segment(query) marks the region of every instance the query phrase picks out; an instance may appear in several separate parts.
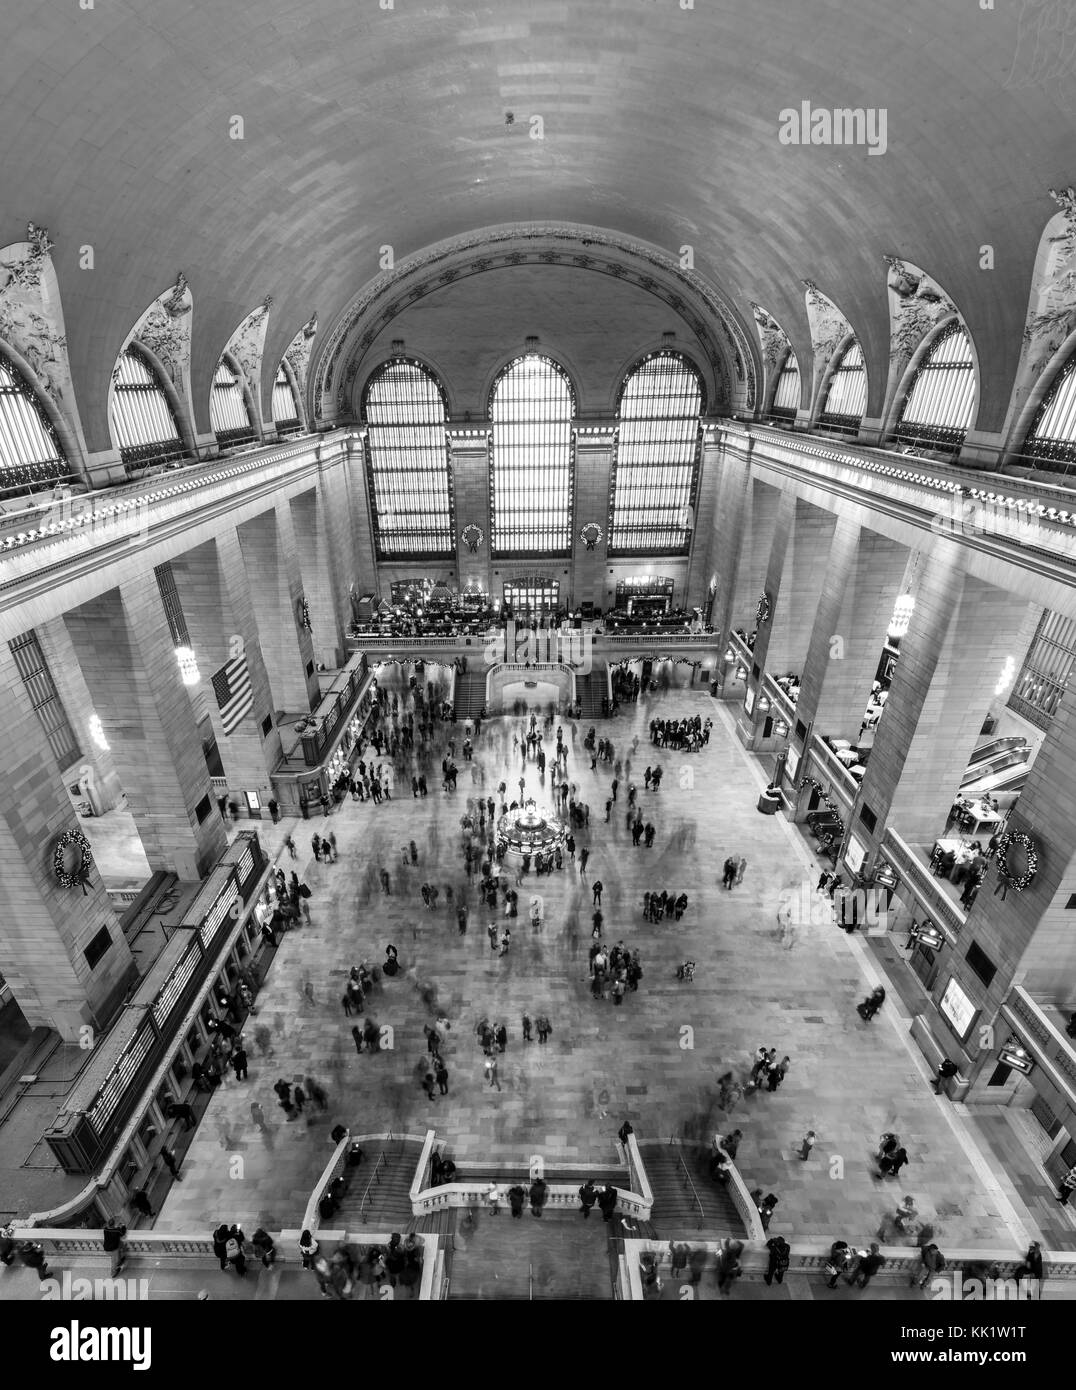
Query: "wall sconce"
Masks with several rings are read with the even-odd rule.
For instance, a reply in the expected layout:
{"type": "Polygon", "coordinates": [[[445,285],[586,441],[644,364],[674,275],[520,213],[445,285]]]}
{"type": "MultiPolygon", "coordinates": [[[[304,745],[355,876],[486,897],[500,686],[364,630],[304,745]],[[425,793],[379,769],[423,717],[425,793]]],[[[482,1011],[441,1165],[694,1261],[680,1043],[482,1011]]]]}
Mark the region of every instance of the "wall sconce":
{"type": "Polygon", "coordinates": [[[920,944],[926,948],[935,951],[939,950],[944,943],[944,938],[942,932],[930,922],[917,923],[913,922],[910,937],[911,944],[920,944]]]}
{"type": "Polygon", "coordinates": [[[893,638],[902,637],[907,633],[915,606],[915,600],[909,593],[898,597],[888,631],[888,635],[893,638]]]}
{"type": "Polygon", "coordinates": [[[105,737],[100,717],[95,713],[89,717],[87,724],[89,734],[95,746],[104,751],[109,751],[109,745],[105,737]]]}
{"type": "Polygon", "coordinates": [[[1030,1074],[1035,1064],[1033,1058],[1013,1034],[1009,1038],[999,1051],[999,1062],[1014,1069],[1026,1075],[1030,1074]]]}
{"type": "Polygon", "coordinates": [[[789,733],[789,725],[782,719],[778,719],[775,723],[774,728],[775,732],[778,737],[786,737],[789,733]]]}
{"type": "Polygon", "coordinates": [[[175,652],[180,667],[182,682],[189,687],[198,684],[200,680],[200,674],[194,652],[189,647],[176,647],[175,652]]]}
{"type": "Polygon", "coordinates": [[[768,696],[763,692],[759,697],[757,706],[760,713],[765,713],[771,708],[771,702],[768,696]]]}
{"type": "Polygon", "coordinates": [[[742,666],[738,666],[736,672],[737,679],[744,680],[746,679],[747,673],[746,669],[742,666]]]}
{"type": "Polygon", "coordinates": [[[724,655],[725,662],[730,664],[734,662],[735,658],[735,654],[730,644],[724,655]]]}

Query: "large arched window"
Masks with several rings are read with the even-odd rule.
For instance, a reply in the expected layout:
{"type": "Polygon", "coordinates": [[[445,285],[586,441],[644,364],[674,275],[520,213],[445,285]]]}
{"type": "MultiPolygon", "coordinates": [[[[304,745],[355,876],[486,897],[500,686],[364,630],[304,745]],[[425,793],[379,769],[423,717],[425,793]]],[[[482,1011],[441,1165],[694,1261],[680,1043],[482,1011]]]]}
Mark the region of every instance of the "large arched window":
{"type": "Polygon", "coordinates": [[[574,392],[565,371],[551,359],[534,352],[515,359],[500,372],[491,391],[489,409],[492,431],[490,478],[492,549],[495,555],[568,554],[571,543],[573,472],[572,422],[575,414],[574,392]]]}
{"type": "Polygon", "coordinates": [[[858,430],[866,407],[867,393],[867,382],[863,354],[859,341],[853,338],[842,354],[830,377],[824,402],[819,418],[820,423],[848,430],[858,430]]]}
{"type": "Polygon", "coordinates": [[[439,382],[420,362],[396,357],[377,369],[366,384],[362,402],[362,417],[367,426],[366,454],[369,491],[379,555],[417,557],[450,553],[454,550],[453,496],[447,439],[445,397],[439,382]]]}
{"type": "Polygon", "coordinates": [[[693,510],[697,485],[700,431],[699,417],[703,407],[702,385],[695,369],[679,353],[663,350],[649,356],[624,378],[617,407],[618,428],[612,475],[609,527],[609,553],[678,553],[686,550],[694,527],[693,510]]]}
{"type": "Polygon", "coordinates": [[[224,445],[255,441],[256,437],[248,409],[241,376],[226,359],[222,357],[217,367],[211,392],[210,409],[211,426],[219,444],[224,445]]]}
{"type": "Polygon", "coordinates": [[[298,427],[300,423],[300,414],[295,392],[283,361],[279,366],[274,382],[272,396],[272,418],[278,430],[298,427]]]}
{"type": "Polygon", "coordinates": [[[963,327],[955,321],[940,334],[916,370],[902,408],[895,434],[896,439],[912,445],[925,444],[933,448],[955,451],[959,449],[971,424],[976,392],[975,367],[970,340],[963,327]]]}
{"type": "Polygon", "coordinates": [[[776,383],[770,414],[778,418],[794,419],[799,408],[801,392],[800,375],[798,361],[795,351],[790,347],[776,383]]]}
{"type": "Polygon", "coordinates": [[[51,424],[29,385],[14,367],[0,356],[0,496],[49,485],[72,474],[51,424]]]}
{"type": "Polygon", "coordinates": [[[1023,455],[1034,460],[1063,464],[1061,471],[1068,472],[1076,462],[1076,352],[1074,352],[1043,399],[1024,444],[1023,455]]]}
{"type": "Polygon", "coordinates": [[[185,451],[174,415],[166,397],[149,364],[136,348],[128,347],[121,356],[113,372],[113,387],[109,405],[109,425],[113,443],[119,448],[121,459],[128,470],[182,456],[185,451]]]}

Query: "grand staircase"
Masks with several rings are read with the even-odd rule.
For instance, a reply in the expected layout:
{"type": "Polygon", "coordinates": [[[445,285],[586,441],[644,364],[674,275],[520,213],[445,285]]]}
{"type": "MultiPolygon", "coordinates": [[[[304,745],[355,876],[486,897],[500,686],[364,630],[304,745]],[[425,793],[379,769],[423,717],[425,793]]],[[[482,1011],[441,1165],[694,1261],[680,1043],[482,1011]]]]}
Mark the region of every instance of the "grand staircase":
{"type": "Polygon", "coordinates": [[[606,667],[597,663],[590,673],[576,676],[576,697],[581,707],[581,721],[591,721],[602,717],[602,699],[607,697],[608,686],[606,667]]]}
{"type": "Polygon", "coordinates": [[[455,677],[454,704],[457,722],[469,718],[473,719],[478,717],[485,703],[486,693],[486,674],[484,670],[457,672],[455,677]]]}
{"type": "Polygon", "coordinates": [[[359,1168],[353,1171],[348,1191],[332,1223],[353,1232],[361,1227],[405,1231],[412,1221],[410,1190],[423,1144],[416,1140],[388,1139],[381,1141],[364,1142],[365,1158],[359,1168]]]}
{"type": "Polygon", "coordinates": [[[652,1224],[662,1239],[693,1240],[703,1236],[744,1238],[748,1233],[726,1187],[711,1180],[708,1173],[709,1151],[706,1146],[662,1143],[640,1144],[640,1153],[653,1193],[652,1224]]]}

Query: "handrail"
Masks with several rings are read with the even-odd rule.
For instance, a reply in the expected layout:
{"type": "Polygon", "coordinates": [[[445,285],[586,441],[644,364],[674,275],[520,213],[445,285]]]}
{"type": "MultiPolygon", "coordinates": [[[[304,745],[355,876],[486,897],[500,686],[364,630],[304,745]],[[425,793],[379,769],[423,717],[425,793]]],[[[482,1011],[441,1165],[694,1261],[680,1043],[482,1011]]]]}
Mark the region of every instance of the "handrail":
{"type": "Polygon", "coordinates": [[[359,1208],[360,1219],[364,1217],[367,1201],[372,1198],[371,1190],[375,1185],[380,1186],[380,1171],[382,1167],[388,1168],[388,1161],[385,1151],[381,1150],[361,1200],[359,1208]]]}
{"type": "Polygon", "coordinates": [[[683,1180],[686,1186],[690,1191],[694,1204],[698,1212],[698,1228],[701,1229],[705,1221],[705,1210],[692,1180],[682,1152],[677,1143],[677,1162],[683,1180]]]}
{"type": "Polygon", "coordinates": [[[966,923],[966,916],[937,883],[928,866],[892,827],[888,827],[882,841],[881,849],[913,892],[939,924],[952,945],[966,923]]]}
{"type": "Polygon", "coordinates": [[[333,1154],[322,1175],[312,1192],[304,1213],[302,1229],[315,1233],[319,1220],[319,1204],[340,1169],[350,1143],[351,1133],[348,1129],[345,1135],[335,1147],[333,1154]]]}

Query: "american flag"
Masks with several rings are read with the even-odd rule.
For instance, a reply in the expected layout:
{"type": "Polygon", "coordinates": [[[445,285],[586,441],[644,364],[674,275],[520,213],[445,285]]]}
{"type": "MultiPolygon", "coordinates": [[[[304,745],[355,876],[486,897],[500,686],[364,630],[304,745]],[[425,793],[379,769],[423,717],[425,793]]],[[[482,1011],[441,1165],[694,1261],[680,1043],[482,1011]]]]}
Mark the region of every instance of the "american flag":
{"type": "Polygon", "coordinates": [[[212,676],[212,685],[221,715],[223,731],[226,736],[231,734],[242,720],[252,711],[254,702],[250,678],[245,656],[239,656],[229,662],[212,676]]]}

